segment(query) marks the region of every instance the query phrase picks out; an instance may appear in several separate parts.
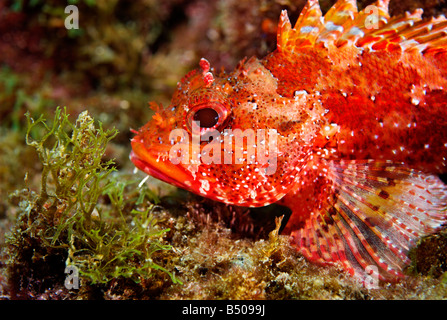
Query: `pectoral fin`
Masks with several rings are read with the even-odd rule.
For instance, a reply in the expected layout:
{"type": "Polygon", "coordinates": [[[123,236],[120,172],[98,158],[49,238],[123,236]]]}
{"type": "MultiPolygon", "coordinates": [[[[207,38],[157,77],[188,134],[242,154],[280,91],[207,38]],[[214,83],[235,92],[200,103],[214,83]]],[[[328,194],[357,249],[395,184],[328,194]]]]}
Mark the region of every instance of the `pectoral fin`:
{"type": "Polygon", "coordinates": [[[311,261],[323,264],[339,263],[350,273],[363,280],[367,275],[374,276],[378,279],[390,281],[404,276],[404,268],[409,264],[408,251],[419,237],[435,232],[445,223],[447,215],[447,187],[438,177],[410,169],[399,163],[371,161],[330,161],[319,166],[312,166],[316,170],[322,170],[324,177],[330,185],[330,189],[325,189],[326,195],[314,204],[315,208],[305,221],[303,226],[297,230],[291,231],[292,241],[300,251],[311,261]]]}

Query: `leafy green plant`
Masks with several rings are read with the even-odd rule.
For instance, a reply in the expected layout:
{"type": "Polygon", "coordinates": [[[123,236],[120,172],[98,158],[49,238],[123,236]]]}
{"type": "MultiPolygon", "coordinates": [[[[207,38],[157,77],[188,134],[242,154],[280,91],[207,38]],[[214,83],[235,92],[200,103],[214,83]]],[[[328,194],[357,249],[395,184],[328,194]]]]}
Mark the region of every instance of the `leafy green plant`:
{"type": "Polygon", "coordinates": [[[96,130],[93,120],[86,111],[80,114],[74,126],[68,119],[68,115],[65,110],[63,114],[59,108],[55,111],[55,115],[52,127],[48,126],[42,116],[35,121],[27,115],[28,123],[28,128],[26,136],[26,143],[36,149],[42,165],[41,190],[37,204],[39,208],[46,207],[42,212],[49,214],[48,218],[57,218],[60,222],[51,235],[51,242],[54,246],[63,231],[67,230],[69,238],[73,232],[73,221],[77,221],[77,225],[87,226],[91,224],[92,214],[101,193],[101,188],[109,174],[114,170],[113,159],[103,163],[102,158],[108,142],[118,133],[114,130],[104,131],[101,125],[96,130]],[[31,138],[31,131],[39,132],[42,136],[36,139],[31,138]]]}
{"type": "Polygon", "coordinates": [[[143,211],[132,210],[132,227],[127,227],[123,230],[116,230],[110,235],[103,233],[98,229],[93,229],[86,233],[88,238],[93,245],[89,245],[90,254],[83,254],[83,249],[79,249],[72,246],[69,255],[69,261],[79,267],[81,273],[91,279],[93,283],[104,283],[121,276],[132,279],[137,283],[150,277],[154,270],[160,270],[170,275],[173,282],[182,283],[175,276],[162,266],[154,262],[153,255],[155,252],[164,250],[166,251],[171,250],[171,246],[163,244],[159,239],[170,229],[159,229],[156,225],[157,221],[152,214],[153,206],[143,211]]]}
{"type": "Polygon", "coordinates": [[[67,265],[75,265],[86,283],[106,283],[119,277],[130,278],[137,283],[144,279],[150,279],[157,270],[169,275],[173,283],[181,283],[175,276],[154,259],[155,253],[164,252],[168,255],[172,253],[171,246],[163,242],[163,237],[169,229],[159,227],[154,213],[158,199],[145,188],[137,188],[135,179],[119,179],[112,160],[104,161],[103,156],[109,141],[117,134],[117,130],[104,130],[99,122],[98,128],[87,112],[81,113],[74,124],[69,121],[69,115],[58,107],[51,125],[42,117],[36,120],[27,115],[28,127],[26,134],[26,143],[36,149],[42,166],[40,192],[36,193],[26,189],[16,192],[11,196],[18,198],[20,208],[16,226],[8,240],[10,255],[10,270],[20,269],[32,273],[36,262],[56,256],[67,265]],[[15,268],[19,263],[21,268],[15,268]]]}

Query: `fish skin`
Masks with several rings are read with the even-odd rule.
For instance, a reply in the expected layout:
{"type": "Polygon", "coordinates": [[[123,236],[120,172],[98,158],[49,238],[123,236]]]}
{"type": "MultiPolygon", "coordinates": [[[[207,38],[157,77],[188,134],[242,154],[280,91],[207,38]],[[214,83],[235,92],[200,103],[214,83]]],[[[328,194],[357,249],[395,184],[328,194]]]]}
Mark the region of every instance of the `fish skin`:
{"type": "MultiPolygon", "coordinates": [[[[244,60],[230,73],[216,74],[206,59],[200,60],[200,68],[189,73],[179,82],[170,104],[167,108],[151,103],[156,115],[132,139],[131,159],[139,169],[157,178],[205,197],[233,205],[260,207],[276,202],[289,207],[292,214],[283,232],[291,235],[291,243],[310,261],[324,265],[339,265],[366,285],[371,277],[391,281],[404,277],[408,251],[420,237],[438,231],[446,221],[447,188],[436,175],[446,173],[447,141],[447,20],[443,17],[421,20],[422,10],[396,18],[388,15],[388,1],[380,1],[358,13],[355,0],[339,0],[323,17],[317,0],[309,0],[293,28],[285,11],[281,12],[278,26],[277,49],[262,59],[252,58],[244,60]],[[231,163],[219,164],[192,160],[185,164],[173,164],[169,157],[170,150],[178,143],[170,140],[170,135],[175,128],[186,131],[185,146],[194,154],[193,141],[213,129],[224,135],[224,129],[241,130],[275,129],[277,133],[276,168],[267,175],[267,164],[251,163],[236,164],[235,154],[230,154],[231,163]],[[217,115],[214,128],[202,128],[198,137],[191,128],[191,122],[201,109],[213,109],[217,115]],[[377,16],[371,29],[371,12],[377,16]]],[[[203,152],[211,143],[207,140],[200,143],[203,152]]],[[[223,142],[222,134],[215,142],[223,142]]],[[[240,151],[248,151],[245,144],[240,151]]],[[[226,151],[222,146],[222,159],[226,151]]]]}

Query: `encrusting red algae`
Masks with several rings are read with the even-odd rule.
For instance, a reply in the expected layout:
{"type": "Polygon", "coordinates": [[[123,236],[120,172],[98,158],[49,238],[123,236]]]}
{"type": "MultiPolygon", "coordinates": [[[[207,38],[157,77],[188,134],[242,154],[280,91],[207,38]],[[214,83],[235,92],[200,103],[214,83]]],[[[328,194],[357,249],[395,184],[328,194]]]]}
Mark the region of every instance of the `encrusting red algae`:
{"type": "Polygon", "coordinates": [[[419,237],[438,231],[446,221],[447,187],[436,175],[447,172],[447,19],[443,17],[421,20],[422,10],[391,18],[388,13],[388,1],[379,1],[359,12],[355,0],[339,0],[323,17],[317,0],[309,0],[293,29],[285,10],[281,14],[278,29],[276,50],[261,60],[254,58],[242,61],[233,72],[216,74],[206,59],[201,60],[199,69],[191,71],[179,83],[170,106],[164,108],[154,103],[150,105],[156,112],[152,119],[138,131],[132,141],[131,159],[138,168],[152,176],[205,197],[233,205],[258,207],[277,202],[290,208],[293,212],[283,232],[289,235],[295,247],[310,261],[324,265],[338,264],[362,282],[369,276],[390,282],[405,276],[403,270],[409,262],[408,251],[419,237]]]}

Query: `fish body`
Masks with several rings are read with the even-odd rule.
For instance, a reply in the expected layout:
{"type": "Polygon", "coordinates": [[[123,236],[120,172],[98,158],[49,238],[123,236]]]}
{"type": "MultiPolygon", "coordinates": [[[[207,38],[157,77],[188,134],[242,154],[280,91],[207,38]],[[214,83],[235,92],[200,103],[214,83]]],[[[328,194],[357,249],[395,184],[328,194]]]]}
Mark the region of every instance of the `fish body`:
{"type": "Polygon", "coordinates": [[[201,59],[199,69],[191,71],[179,82],[170,105],[165,108],[152,102],[155,115],[132,139],[131,159],[139,169],[157,178],[205,197],[234,205],[257,207],[277,202],[288,207],[293,211],[283,233],[290,234],[293,245],[311,261],[325,265],[337,264],[362,281],[370,277],[391,281],[404,276],[404,268],[409,263],[408,252],[419,237],[439,230],[446,221],[447,188],[436,175],[447,172],[447,20],[443,17],[423,21],[419,10],[401,17],[389,17],[387,1],[379,1],[359,12],[355,0],[339,0],[323,17],[317,0],[309,0],[293,28],[285,11],[280,16],[276,50],[262,59],[252,58],[243,61],[230,73],[215,74],[207,60],[201,59]]]}

